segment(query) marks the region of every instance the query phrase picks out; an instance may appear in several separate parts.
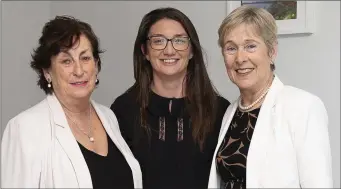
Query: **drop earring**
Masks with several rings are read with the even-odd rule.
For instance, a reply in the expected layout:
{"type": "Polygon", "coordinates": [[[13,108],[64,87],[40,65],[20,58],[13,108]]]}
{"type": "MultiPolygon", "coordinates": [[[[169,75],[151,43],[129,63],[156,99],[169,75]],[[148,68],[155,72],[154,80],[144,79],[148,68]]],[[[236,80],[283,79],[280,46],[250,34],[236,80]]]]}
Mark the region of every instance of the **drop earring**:
{"type": "Polygon", "coordinates": [[[47,84],[48,88],[51,88],[52,87],[51,82],[51,80],[49,79],[47,79],[48,85],[47,84]]]}

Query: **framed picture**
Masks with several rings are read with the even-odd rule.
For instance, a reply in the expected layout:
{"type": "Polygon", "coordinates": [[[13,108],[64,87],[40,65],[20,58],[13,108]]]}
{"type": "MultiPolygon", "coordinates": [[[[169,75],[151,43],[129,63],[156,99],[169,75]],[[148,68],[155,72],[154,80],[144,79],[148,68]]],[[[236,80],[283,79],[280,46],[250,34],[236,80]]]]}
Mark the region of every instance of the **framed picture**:
{"type": "Polygon", "coordinates": [[[263,8],[270,12],[274,17],[276,19],[276,23],[278,27],[278,35],[287,34],[298,34],[303,33],[310,34],[314,33],[315,29],[315,10],[316,2],[312,1],[269,1],[271,0],[263,1],[259,1],[241,0],[239,1],[227,1],[227,15],[231,12],[236,8],[243,5],[249,5],[258,7],[263,8]]]}

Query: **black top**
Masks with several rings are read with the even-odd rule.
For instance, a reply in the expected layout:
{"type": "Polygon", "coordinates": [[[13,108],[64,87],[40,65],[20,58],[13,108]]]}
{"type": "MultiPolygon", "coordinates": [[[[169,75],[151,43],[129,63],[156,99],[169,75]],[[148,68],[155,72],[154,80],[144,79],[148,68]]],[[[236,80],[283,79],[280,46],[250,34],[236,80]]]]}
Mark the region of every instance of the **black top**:
{"type": "Polygon", "coordinates": [[[227,108],[230,103],[222,97],[218,97],[218,109],[214,129],[207,138],[203,152],[200,152],[200,148],[193,140],[189,116],[185,109],[185,98],[165,98],[151,92],[149,103],[147,110],[147,122],[151,129],[151,137],[148,137],[146,130],[140,124],[140,107],[136,101],[137,97],[136,89],[132,89],[117,98],[111,107],[117,117],[122,134],[132,151],[134,155],[139,162],[142,170],[143,180],[143,189],[162,189],[169,188],[176,189],[202,189],[207,188],[210,169],[214,151],[215,150],[223,116],[227,108]],[[172,100],[172,105],[171,112],[169,112],[169,104],[172,100]]]}
{"type": "Polygon", "coordinates": [[[108,152],[107,156],[102,156],[86,149],[84,146],[78,143],[80,147],[86,162],[89,169],[92,181],[93,187],[95,189],[119,188],[126,189],[134,189],[134,184],[131,169],[123,155],[116,146],[107,134],[108,148],[108,152]]]}
{"type": "Polygon", "coordinates": [[[258,108],[248,112],[241,112],[238,108],[232,120],[224,139],[219,149],[216,157],[216,161],[217,169],[219,173],[224,184],[224,189],[242,189],[246,188],[246,164],[247,156],[251,140],[256,123],[260,108],[258,108]]]}

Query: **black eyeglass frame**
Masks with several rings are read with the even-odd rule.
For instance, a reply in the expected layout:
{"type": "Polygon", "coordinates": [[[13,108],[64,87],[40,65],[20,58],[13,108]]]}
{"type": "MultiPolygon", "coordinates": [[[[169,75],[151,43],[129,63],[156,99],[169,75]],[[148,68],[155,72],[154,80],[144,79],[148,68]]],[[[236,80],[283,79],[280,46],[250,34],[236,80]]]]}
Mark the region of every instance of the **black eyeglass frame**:
{"type": "Polygon", "coordinates": [[[190,37],[188,36],[178,36],[171,38],[172,39],[166,38],[167,37],[160,35],[162,36],[151,36],[147,37],[146,41],[150,41],[151,38],[156,37],[161,37],[165,39],[166,39],[167,42],[165,43],[165,47],[161,49],[157,49],[153,48],[151,42],[149,44],[152,49],[157,50],[163,50],[167,47],[169,40],[171,43],[173,48],[178,51],[184,51],[188,49],[190,45],[190,37]],[[177,38],[187,38],[188,40],[188,44],[186,48],[184,49],[179,50],[174,47],[173,40],[177,38]]]}

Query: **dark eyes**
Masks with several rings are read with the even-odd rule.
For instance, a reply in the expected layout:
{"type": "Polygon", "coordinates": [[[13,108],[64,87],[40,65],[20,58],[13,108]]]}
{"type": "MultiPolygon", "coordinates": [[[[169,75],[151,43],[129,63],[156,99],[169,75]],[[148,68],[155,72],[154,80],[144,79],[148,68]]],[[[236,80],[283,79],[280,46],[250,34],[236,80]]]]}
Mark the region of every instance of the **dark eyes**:
{"type": "Polygon", "coordinates": [[[71,62],[71,60],[69,59],[66,59],[62,60],[62,63],[65,64],[70,64],[71,62]]]}
{"type": "MultiPolygon", "coordinates": [[[[86,62],[91,60],[93,58],[90,56],[83,56],[82,58],[81,56],[81,61],[86,62]]],[[[73,61],[72,60],[68,58],[69,59],[64,59],[61,61],[63,64],[67,64],[67,65],[72,63],[73,61]]]]}
{"type": "Polygon", "coordinates": [[[91,59],[91,57],[89,56],[85,56],[81,58],[81,60],[86,61],[92,60],[91,59]]]}

